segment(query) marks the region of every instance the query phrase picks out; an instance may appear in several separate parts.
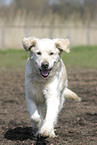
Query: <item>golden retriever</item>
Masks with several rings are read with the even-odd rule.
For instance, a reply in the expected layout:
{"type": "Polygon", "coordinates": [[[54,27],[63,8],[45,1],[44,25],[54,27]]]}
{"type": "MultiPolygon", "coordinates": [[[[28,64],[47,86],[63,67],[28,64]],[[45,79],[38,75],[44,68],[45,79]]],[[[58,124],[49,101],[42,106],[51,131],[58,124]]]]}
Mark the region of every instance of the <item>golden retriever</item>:
{"type": "Polygon", "coordinates": [[[63,51],[67,52],[68,54],[70,51],[70,43],[68,39],[51,39],[43,38],[45,39],[40,39],[33,37],[27,37],[29,38],[24,38],[22,42],[24,47],[26,51],[29,51],[29,57],[27,60],[26,67],[25,80],[26,94],[27,106],[30,114],[31,122],[33,129],[37,131],[37,136],[38,134],[44,137],[48,136],[51,137],[55,137],[54,129],[55,123],[56,125],[58,115],[61,109],[66,98],[79,101],[81,100],[76,94],[67,88],[68,87],[68,83],[66,69],[61,58],[61,55],[63,51]],[[46,112],[44,116],[43,110],[44,106],[46,108],[46,112]]]}

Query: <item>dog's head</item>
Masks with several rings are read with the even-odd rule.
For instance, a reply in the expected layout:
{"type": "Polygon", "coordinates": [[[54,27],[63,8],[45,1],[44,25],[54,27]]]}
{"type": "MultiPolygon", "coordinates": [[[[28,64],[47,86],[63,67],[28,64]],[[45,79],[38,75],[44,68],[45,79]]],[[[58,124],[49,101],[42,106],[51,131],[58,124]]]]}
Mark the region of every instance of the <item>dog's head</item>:
{"type": "Polygon", "coordinates": [[[69,40],[67,39],[39,39],[32,37],[28,37],[30,38],[24,38],[22,42],[23,42],[23,47],[24,47],[26,51],[30,51],[30,57],[35,63],[39,69],[40,73],[43,76],[41,77],[47,78],[49,75],[51,71],[54,67],[56,63],[60,60],[61,54],[64,51],[68,53],[70,52],[69,46],[70,44],[69,40]]]}

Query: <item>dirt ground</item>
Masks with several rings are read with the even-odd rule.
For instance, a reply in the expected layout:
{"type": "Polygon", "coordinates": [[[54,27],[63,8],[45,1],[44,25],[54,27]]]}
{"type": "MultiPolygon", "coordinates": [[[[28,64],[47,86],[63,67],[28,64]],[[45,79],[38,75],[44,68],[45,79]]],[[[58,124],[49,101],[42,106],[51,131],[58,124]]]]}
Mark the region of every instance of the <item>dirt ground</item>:
{"type": "Polygon", "coordinates": [[[53,139],[51,138],[40,138],[40,139],[35,137],[32,129],[30,123],[30,119],[29,114],[27,110],[25,97],[24,78],[24,72],[11,69],[12,70],[5,70],[1,73],[0,74],[0,145],[24,145],[28,144],[29,145],[33,144],[40,145],[50,145],[48,144],[55,145],[65,145],[63,144],[70,145],[97,145],[97,70],[89,69],[72,70],[68,69],[69,87],[71,89],[77,93],[78,95],[82,97],[82,101],[80,102],[74,102],[68,101],[64,103],[64,106],[60,114],[59,114],[57,126],[56,125],[55,130],[57,137],[53,139]]]}

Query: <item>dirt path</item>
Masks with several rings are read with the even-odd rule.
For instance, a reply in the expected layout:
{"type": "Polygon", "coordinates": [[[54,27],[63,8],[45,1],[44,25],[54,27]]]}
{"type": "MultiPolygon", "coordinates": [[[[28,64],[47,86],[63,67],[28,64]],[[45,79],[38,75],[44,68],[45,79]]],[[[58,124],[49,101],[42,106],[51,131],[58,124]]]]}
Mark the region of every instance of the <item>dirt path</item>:
{"type": "Polygon", "coordinates": [[[27,110],[25,97],[24,78],[24,72],[20,72],[15,70],[7,71],[5,71],[1,74],[0,79],[0,145],[4,145],[2,144],[9,145],[24,145],[29,144],[27,145],[33,144],[46,145],[52,144],[56,145],[61,145],[65,144],[70,145],[96,145],[97,143],[97,71],[95,70],[83,70],[82,68],[80,72],[80,70],[76,71],[70,71],[68,75],[69,77],[69,87],[73,90],[80,96],[82,97],[82,102],[78,103],[79,102],[65,102],[62,110],[59,116],[58,122],[57,125],[55,129],[56,135],[58,135],[58,137],[54,139],[47,138],[45,139],[41,139],[35,138],[32,130],[30,125],[29,114],[27,110]]]}

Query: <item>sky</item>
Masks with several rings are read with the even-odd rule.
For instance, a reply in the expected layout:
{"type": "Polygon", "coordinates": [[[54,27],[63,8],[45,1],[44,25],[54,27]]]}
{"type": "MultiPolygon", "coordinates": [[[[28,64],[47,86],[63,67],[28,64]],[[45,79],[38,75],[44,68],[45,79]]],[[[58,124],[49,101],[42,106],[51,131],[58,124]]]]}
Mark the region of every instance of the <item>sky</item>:
{"type": "MultiPolygon", "coordinates": [[[[2,1],[3,6],[4,5],[7,5],[11,3],[12,0],[1,0],[0,1],[2,1]]],[[[58,1],[60,0],[49,0],[50,5],[51,4],[60,2],[58,1]]],[[[1,4],[2,3],[0,3],[0,4],[1,4]]]]}
{"type": "Polygon", "coordinates": [[[0,4],[5,5],[6,5],[10,4],[12,0],[0,0],[0,4]]]}
{"type": "Polygon", "coordinates": [[[7,5],[10,4],[12,0],[5,0],[7,5]]]}
{"type": "MultiPolygon", "coordinates": [[[[1,1],[0,5],[2,2],[2,5],[9,5],[10,4],[12,0],[0,0],[1,1]]],[[[49,0],[50,5],[51,4],[55,3],[59,3],[60,0],[49,0]]],[[[84,0],[80,0],[80,4],[81,2],[83,5],[84,0]]]]}
{"type": "Polygon", "coordinates": [[[60,0],[49,0],[50,5],[51,4],[55,3],[59,3],[60,0]]]}

